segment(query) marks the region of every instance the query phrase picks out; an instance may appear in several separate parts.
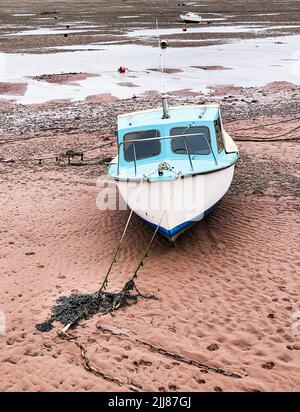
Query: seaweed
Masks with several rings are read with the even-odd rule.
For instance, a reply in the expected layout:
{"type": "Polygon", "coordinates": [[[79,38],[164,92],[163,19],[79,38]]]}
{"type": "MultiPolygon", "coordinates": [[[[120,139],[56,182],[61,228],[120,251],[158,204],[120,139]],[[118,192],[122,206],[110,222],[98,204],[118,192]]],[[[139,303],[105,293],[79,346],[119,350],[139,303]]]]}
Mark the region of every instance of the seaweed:
{"type": "Polygon", "coordinates": [[[63,296],[58,298],[55,305],[51,308],[51,316],[42,323],[36,325],[37,329],[42,332],[47,332],[52,330],[54,321],[60,322],[63,326],[73,327],[82,319],[88,319],[97,314],[105,315],[121,307],[129,306],[131,301],[132,303],[136,303],[139,297],[147,299],[157,299],[154,295],[147,296],[140,293],[137,288],[133,279],[129,279],[121,291],[115,293],[103,291],[102,289],[92,294],[72,294],[69,296],[63,296]],[[136,293],[132,293],[135,289],[136,293]]]}

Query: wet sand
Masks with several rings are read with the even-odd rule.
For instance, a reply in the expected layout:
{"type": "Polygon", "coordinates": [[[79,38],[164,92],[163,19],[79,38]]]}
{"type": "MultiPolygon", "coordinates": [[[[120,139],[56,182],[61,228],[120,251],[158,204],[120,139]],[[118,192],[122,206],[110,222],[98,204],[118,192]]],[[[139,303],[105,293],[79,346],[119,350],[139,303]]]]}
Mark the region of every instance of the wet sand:
{"type": "Polygon", "coordinates": [[[63,84],[72,83],[76,83],[76,81],[79,81],[87,79],[87,78],[97,76],[92,74],[86,73],[64,73],[60,74],[56,74],[44,75],[34,77],[35,80],[41,81],[45,81],[50,83],[63,84]]]}
{"type": "Polygon", "coordinates": [[[299,42],[300,24],[300,10],[298,2],[290,0],[282,4],[277,2],[240,0],[232,4],[222,0],[216,1],[179,3],[160,0],[151,4],[134,0],[117,0],[112,4],[102,1],[96,3],[88,0],[82,4],[79,0],[71,2],[27,0],[25,5],[21,0],[4,1],[0,13],[0,83],[12,85],[8,87],[0,87],[1,98],[21,104],[32,104],[53,101],[90,101],[98,95],[111,96],[124,99],[139,95],[143,96],[159,87],[159,83],[163,82],[167,92],[183,90],[193,93],[208,93],[208,88],[230,84],[233,80],[236,87],[262,86],[269,82],[284,81],[299,84],[299,69],[297,47],[299,42]],[[163,58],[165,67],[164,74],[160,77],[156,71],[159,64],[158,33],[168,46],[163,58]],[[203,17],[201,24],[184,24],[179,15],[188,11],[200,12],[203,17]],[[127,74],[118,74],[117,69],[124,64],[128,69],[127,74]],[[156,17],[159,21],[159,32],[156,28],[156,17]]]}
{"type": "Polygon", "coordinates": [[[284,3],[254,0],[250,1],[240,0],[232,3],[221,0],[212,0],[180,3],[161,0],[154,2],[148,2],[133,0],[124,1],[116,0],[112,2],[100,1],[96,2],[87,0],[84,4],[79,0],[72,0],[73,3],[49,0],[26,0],[26,6],[22,0],[2,0],[0,14],[0,50],[8,52],[17,51],[22,52],[30,50],[39,53],[46,47],[58,48],[62,46],[73,45],[84,45],[97,42],[112,41],[125,41],[125,43],[147,44],[156,45],[158,39],[140,38],[127,39],[126,34],[130,31],[140,29],[155,29],[155,18],[158,17],[160,27],[166,29],[178,27],[181,31],[168,38],[176,41],[171,46],[205,46],[211,44],[218,44],[243,38],[267,37],[269,33],[252,30],[241,33],[235,30],[223,33],[196,33],[190,32],[190,27],[198,27],[188,25],[185,34],[185,42],[182,41],[182,28],[186,27],[180,20],[179,15],[189,11],[201,13],[204,19],[202,25],[209,27],[248,25],[254,27],[269,26],[269,32],[277,35],[299,33],[299,6],[297,1],[289,0],[284,3]],[[22,34],[23,31],[35,30],[39,26],[43,31],[33,33],[34,35],[22,34]],[[8,41],[7,34],[14,36],[8,41]],[[60,31],[55,35],[55,29],[60,31]],[[199,41],[194,43],[195,39],[199,41]]]}
{"type": "MultiPolygon", "coordinates": [[[[73,332],[84,349],[91,366],[106,376],[96,375],[85,369],[79,347],[72,341],[64,341],[57,334],[60,324],[47,334],[36,330],[35,325],[45,320],[57,298],[76,292],[93,293],[101,284],[128,217],[128,211],[100,211],[95,202],[101,190],[96,184],[98,177],[106,174],[107,164],[117,151],[114,133],[116,116],[124,112],[155,107],[159,104],[158,90],[151,87],[140,97],[120,101],[111,93],[95,93],[78,102],[58,98],[47,103],[22,105],[14,103],[14,99],[0,99],[0,193],[1,197],[0,280],[0,311],[6,316],[6,333],[0,336],[1,391],[300,391],[299,267],[299,148],[300,126],[299,114],[300,86],[283,80],[275,82],[270,81],[261,87],[243,87],[233,83],[211,86],[207,95],[187,89],[170,91],[170,104],[201,104],[209,101],[221,104],[226,130],[236,139],[241,155],[230,190],[218,208],[178,239],[176,247],[172,249],[163,237],[157,236],[136,282],[142,293],[155,295],[159,300],[140,300],[137,304],[117,310],[113,315],[97,316],[85,321],[73,332]],[[84,153],[84,158],[74,157],[69,165],[65,153],[71,149],[84,153]]],[[[82,20],[102,22],[99,16],[103,13],[107,22],[117,21],[118,1],[108,8],[103,1],[83,17],[84,6],[71,10],[64,3],[28,1],[26,7],[20,8],[20,0],[6,2],[0,14],[7,24],[30,24],[31,18],[51,19],[52,24],[82,20]],[[12,16],[15,14],[37,14],[33,16],[12,16]]],[[[240,2],[233,6],[224,2],[208,2],[202,7],[205,13],[237,13],[236,17],[227,17],[232,22],[267,20],[291,22],[297,15],[297,3],[293,1],[283,4],[264,2],[240,2]]],[[[119,257],[109,280],[108,291],[119,291],[133,272],[153,230],[134,215],[119,257]]],[[[0,51],[36,51],[40,47],[91,43],[102,34],[91,32],[84,35],[56,36],[16,36],[7,41],[0,37],[0,51]]],[[[177,3],[166,9],[167,2],[160,0],[148,13],[160,12],[164,28],[172,27],[180,8],[177,3]]],[[[86,78],[87,72],[49,73],[42,80],[60,85],[86,78]]],[[[124,29],[153,28],[145,15],[136,23],[134,18],[122,19],[115,26],[119,36],[124,29]]],[[[144,4],[129,1],[121,3],[124,16],[143,15],[144,4]]],[[[27,84],[3,82],[0,91],[7,94],[7,88],[22,94],[27,84]]],[[[232,67],[206,65],[200,60],[198,70],[216,73],[232,67]]],[[[112,40],[114,35],[112,27],[101,39],[112,40]]],[[[134,79],[120,86],[133,88],[134,79]]],[[[171,66],[169,76],[175,73],[171,66]]]]}
{"type": "Polygon", "coordinates": [[[25,94],[27,87],[28,86],[24,83],[14,83],[0,82],[0,95],[5,94],[11,94],[19,96],[23,96],[25,94]]]}

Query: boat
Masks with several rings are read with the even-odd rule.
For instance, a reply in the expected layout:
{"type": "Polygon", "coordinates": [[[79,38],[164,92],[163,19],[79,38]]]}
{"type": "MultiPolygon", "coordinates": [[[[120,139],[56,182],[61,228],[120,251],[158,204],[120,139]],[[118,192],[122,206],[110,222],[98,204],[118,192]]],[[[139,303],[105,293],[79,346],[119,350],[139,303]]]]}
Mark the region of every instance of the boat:
{"type": "Polygon", "coordinates": [[[213,211],[220,202],[230,187],[234,173],[235,164],[238,160],[239,154],[236,144],[230,136],[224,129],[219,105],[215,104],[176,106],[169,108],[166,96],[162,96],[162,107],[119,115],[117,119],[117,130],[118,154],[111,162],[108,169],[109,176],[115,180],[119,191],[126,204],[132,210],[151,226],[168,238],[171,243],[175,243],[177,237],[194,224],[213,211]]]}
{"type": "Polygon", "coordinates": [[[189,12],[183,15],[180,15],[180,19],[184,21],[184,22],[193,23],[200,23],[202,19],[202,16],[197,13],[189,12]]]}

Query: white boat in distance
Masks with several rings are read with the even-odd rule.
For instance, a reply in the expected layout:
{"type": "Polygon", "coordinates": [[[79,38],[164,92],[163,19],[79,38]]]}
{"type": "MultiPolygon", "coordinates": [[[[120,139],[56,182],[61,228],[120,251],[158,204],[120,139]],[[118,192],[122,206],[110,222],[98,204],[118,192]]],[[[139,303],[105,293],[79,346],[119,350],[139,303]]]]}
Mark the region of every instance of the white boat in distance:
{"type": "Polygon", "coordinates": [[[183,15],[180,15],[180,19],[186,22],[195,23],[200,23],[202,19],[202,16],[196,13],[190,12],[187,13],[183,15]]]}

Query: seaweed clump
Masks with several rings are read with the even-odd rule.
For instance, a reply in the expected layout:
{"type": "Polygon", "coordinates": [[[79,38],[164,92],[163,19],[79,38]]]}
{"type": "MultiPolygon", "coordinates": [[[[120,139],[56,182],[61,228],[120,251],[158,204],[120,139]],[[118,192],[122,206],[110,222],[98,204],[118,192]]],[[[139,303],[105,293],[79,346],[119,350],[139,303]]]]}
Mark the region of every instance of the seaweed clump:
{"type": "Polygon", "coordinates": [[[154,295],[146,296],[141,294],[138,290],[133,279],[130,279],[125,285],[121,291],[116,293],[108,292],[104,291],[101,289],[95,293],[91,294],[72,294],[69,296],[60,296],[51,310],[51,317],[44,322],[36,325],[36,327],[39,331],[46,332],[50,331],[53,327],[54,321],[57,321],[66,326],[73,327],[82,319],[88,319],[96,314],[106,314],[121,307],[130,305],[130,301],[135,304],[139,297],[150,299],[156,299],[154,295]],[[132,293],[135,289],[136,293],[132,293]]]}

